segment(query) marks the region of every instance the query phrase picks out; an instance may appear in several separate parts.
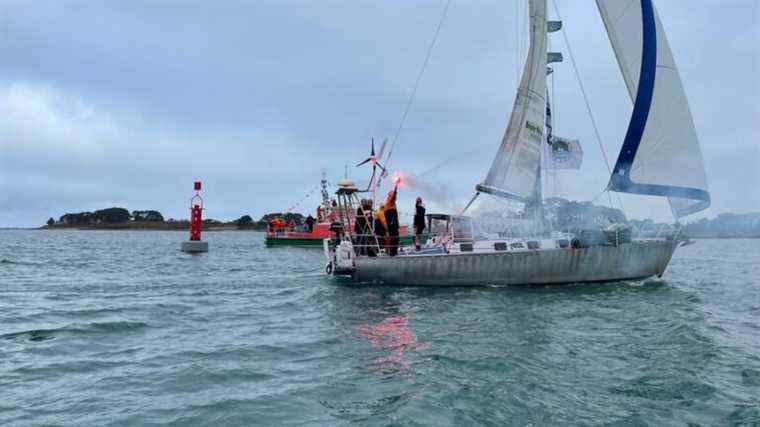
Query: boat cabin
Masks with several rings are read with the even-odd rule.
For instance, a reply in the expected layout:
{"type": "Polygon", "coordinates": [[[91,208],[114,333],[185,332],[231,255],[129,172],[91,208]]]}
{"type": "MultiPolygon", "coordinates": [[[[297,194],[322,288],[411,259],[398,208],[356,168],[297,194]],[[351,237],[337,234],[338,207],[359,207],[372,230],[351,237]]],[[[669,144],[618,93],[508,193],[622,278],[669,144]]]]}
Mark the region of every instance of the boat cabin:
{"type": "Polygon", "coordinates": [[[337,184],[338,188],[336,192],[337,200],[334,209],[337,214],[338,221],[344,229],[346,233],[350,234],[355,220],[355,213],[356,207],[360,205],[360,202],[358,196],[359,191],[354,182],[348,179],[342,179],[337,184]]]}
{"type": "Polygon", "coordinates": [[[445,247],[456,243],[465,250],[469,247],[471,251],[473,243],[473,222],[471,217],[458,215],[442,214],[427,214],[428,246],[443,244],[445,247]]]}

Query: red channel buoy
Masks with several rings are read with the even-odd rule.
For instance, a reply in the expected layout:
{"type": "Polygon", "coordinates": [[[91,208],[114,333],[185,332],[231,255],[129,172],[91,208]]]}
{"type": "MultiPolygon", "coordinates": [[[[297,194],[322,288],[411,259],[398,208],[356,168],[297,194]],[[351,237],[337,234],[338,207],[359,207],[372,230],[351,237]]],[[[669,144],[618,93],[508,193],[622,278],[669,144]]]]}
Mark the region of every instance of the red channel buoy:
{"type": "Polygon", "coordinates": [[[194,189],[196,193],[190,200],[190,236],[188,241],[181,242],[181,250],[185,252],[195,253],[208,251],[208,242],[202,241],[201,236],[202,221],[203,199],[200,195],[201,187],[201,182],[197,180],[194,184],[194,189]]]}

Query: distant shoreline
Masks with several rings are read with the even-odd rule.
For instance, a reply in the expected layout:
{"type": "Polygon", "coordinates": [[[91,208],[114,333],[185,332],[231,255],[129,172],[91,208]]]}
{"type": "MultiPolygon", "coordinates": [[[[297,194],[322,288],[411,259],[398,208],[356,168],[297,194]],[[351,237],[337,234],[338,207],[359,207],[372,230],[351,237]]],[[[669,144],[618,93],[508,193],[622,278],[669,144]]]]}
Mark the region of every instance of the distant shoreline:
{"type": "MultiPolygon", "coordinates": [[[[59,224],[51,226],[31,227],[0,227],[0,231],[25,230],[50,230],[54,231],[61,230],[91,231],[95,230],[116,231],[168,231],[189,232],[189,227],[187,223],[178,222],[174,223],[166,222],[161,223],[132,223],[110,224],[88,225],[63,225],[59,224]]],[[[204,224],[202,230],[207,232],[228,231],[255,232],[262,232],[267,231],[265,227],[254,226],[240,227],[228,224],[204,224]]],[[[760,236],[723,235],[725,236],[689,236],[694,240],[746,239],[760,239],[760,236]]]]}
{"type": "MultiPolygon", "coordinates": [[[[188,219],[165,219],[159,211],[153,210],[135,210],[131,211],[122,207],[111,207],[90,212],[86,211],[74,213],[66,213],[57,220],[51,217],[41,227],[35,227],[31,229],[52,230],[148,230],[167,231],[189,231],[190,225],[188,219]]],[[[222,221],[211,218],[202,219],[202,231],[265,231],[273,219],[280,218],[286,222],[301,225],[307,220],[302,214],[288,212],[286,213],[273,213],[267,214],[257,221],[247,214],[235,220],[227,221],[222,221]]]]}
{"type": "MultiPolygon", "coordinates": [[[[57,224],[51,226],[47,225],[40,227],[25,229],[40,230],[78,230],[82,231],[89,230],[113,230],[136,231],[181,231],[185,232],[189,231],[189,226],[188,222],[130,222],[126,223],[114,223],[90,225],[73,225],[57,224]]],[[[265,227],[253,226],[248,226],[242,227],[232,224],[220,223],[222,224],[202,224],[202,231],[265,231],[265,227]]]]}

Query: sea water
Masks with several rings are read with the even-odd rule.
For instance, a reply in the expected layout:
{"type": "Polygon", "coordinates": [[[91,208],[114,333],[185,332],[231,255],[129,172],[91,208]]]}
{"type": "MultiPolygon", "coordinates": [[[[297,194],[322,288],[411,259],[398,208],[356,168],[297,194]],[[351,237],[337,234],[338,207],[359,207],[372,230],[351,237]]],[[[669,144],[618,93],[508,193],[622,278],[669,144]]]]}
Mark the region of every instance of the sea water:
{"type": "Polygon", "coordinates": [[[186,233],[145,231],[0,231],[0,425],[134,425],[157,424],[198,425],[505,425],[548,424],[723,425],[760,423],[760,240],[702,240],[678,250],[663,278],[604,284],[533,287],[422,288],[348,286],[323,277],[324,260],[320,249],[266,248],[260,232],[206,232],[211,251],[201,255],[183,254],[178,248],[186,233]]]}

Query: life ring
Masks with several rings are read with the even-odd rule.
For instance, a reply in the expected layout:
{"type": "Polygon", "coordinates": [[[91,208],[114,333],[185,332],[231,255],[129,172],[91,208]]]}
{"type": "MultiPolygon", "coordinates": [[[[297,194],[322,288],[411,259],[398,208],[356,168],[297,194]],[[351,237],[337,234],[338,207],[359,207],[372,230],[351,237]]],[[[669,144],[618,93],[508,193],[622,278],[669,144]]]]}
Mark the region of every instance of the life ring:
{"type": "Polygon", "coordinates": [[[325,268],[325,271],[327,275],[331,275],[333,271],[333,266],[332,262],[328,262],[325,268]]]}

